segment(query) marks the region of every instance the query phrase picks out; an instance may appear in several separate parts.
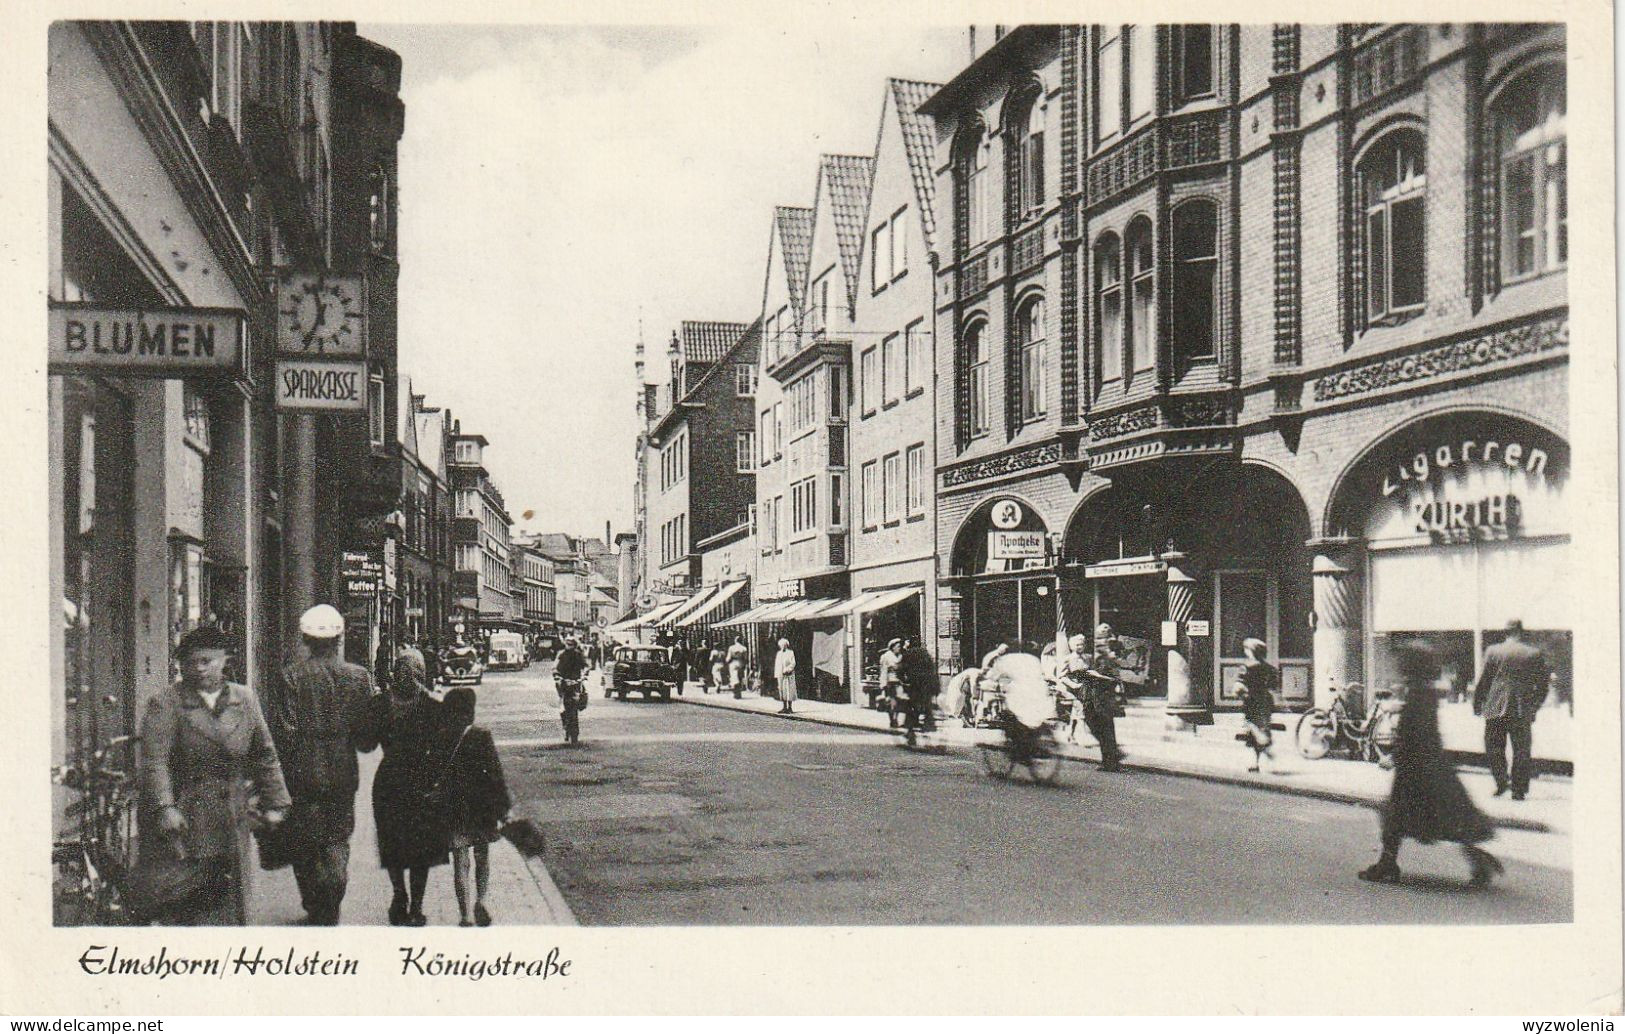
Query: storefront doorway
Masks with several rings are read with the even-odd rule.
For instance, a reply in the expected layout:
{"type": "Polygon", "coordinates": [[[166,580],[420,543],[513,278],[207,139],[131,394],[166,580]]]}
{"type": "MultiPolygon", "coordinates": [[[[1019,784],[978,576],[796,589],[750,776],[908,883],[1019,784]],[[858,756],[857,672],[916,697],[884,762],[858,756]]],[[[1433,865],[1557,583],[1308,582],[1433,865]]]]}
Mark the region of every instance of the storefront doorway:
{"type": "Polygon", "coordinates": [[[1054,548],[1046,524],[1030,506],[1014,498],[993,498],[972,512],[956,537],[950,563],[959,597],[957,619],[950,618],[946,627],[960,629],[958,655],[961,666],[979,665],[983,656],[1000,643],[1019,642],[1040,650],[1054,640],[1061,620],[1054,566],[1054,548]]]}

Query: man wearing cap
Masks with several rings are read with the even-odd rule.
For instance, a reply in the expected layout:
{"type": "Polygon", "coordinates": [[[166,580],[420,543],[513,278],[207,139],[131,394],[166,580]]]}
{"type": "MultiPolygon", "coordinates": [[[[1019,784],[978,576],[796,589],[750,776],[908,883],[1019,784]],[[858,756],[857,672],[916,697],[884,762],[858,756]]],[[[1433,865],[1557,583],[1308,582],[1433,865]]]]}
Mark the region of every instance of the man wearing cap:
{"type": "Polygon", "coordinates": [[[307,610],[298,623],[309,658],[285,667],[267,703],[267,717],[277,744],[293,805],[288,821],[287,848],[310,925],[337,925],[346,888],[350,838],[354,830],[354,804],[359,782],[358,750],[372,749],[366,740],[366,711],[373,689],[367,669],[345,661],[339,656],[344,620],[336,609],[323,603],[307,610]]]}

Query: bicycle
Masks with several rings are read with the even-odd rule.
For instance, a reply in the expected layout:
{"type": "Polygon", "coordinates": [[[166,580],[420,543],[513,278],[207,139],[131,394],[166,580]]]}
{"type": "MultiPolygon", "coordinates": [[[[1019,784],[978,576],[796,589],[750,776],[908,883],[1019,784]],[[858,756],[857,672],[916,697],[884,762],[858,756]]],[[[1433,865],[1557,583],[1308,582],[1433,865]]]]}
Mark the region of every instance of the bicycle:
{"type": "Polygon", "coordinates": [[[1294,735],[1295,745],[1300,755],[1309,760],[1321,759],[1334,750],[1346,751],[1351,757],[1381,764],[1391,752],[1391,742],[1384,733],[1391,710],[1388,705],[1389,694],[1379,691],[1368,713],[1362,717],[1356,717],[1350,709],[1348,698],[1363,695],[1363,686],[1352,682],[1343,692],[1335,697],[1330,708],[1315,708],[1304,713],[1297,723],[1294,735]]]}
{"type": "Polygon", "coordinates": [[[1053,785],[1058,778],[1062,760],[1051,726],[1047,723],[1032,731],[1023,726],[1020,732],[1013,730],[1014,719],[1006,715],[1000,725],[1005,730],[1001,741],[978,743],[979,762],[985,774],[1000,779],[1008,780],[1018,763],[1026,766],[1034,782],[1043,785],[1053,785]],[[1017,738],[1028,739],[1025,744],[1018,744],[1017,738]]]}
{"type": "Polygon", "coordinates": [[[81,797],[66,808],[69,814],[77,817],[77,827],[70,835],[52,842],[54,920],[57,925],[128,925],[133,921],[121,897],[126,878],[135,867],[137,795],[133,764],[120,769],[109,765],[110,755],[131,749],[140,737],[119,735],[93,754],[89,766],[83,769],[70,765],[52,769],[52,781],[77,791],[81,797]]]}

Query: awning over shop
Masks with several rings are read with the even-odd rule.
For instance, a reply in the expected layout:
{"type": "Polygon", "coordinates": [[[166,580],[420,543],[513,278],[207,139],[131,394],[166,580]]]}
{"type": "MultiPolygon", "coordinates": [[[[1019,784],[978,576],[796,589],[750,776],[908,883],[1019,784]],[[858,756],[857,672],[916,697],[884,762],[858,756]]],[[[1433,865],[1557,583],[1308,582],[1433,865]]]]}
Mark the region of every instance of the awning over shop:
{"type": "Polygon", "coordinates": [[[608,626],[604,632],[631,631],[640,627],[648,627],[661,621],[668,615],[693,601],[689,597],[657,606],[640,617],[630,619],[608,626]]]}
{"type": "Polygon", "coordinates": [[[708,604],[718,593],[718,588],[713,586],[697,592],[684,601],[682,605],[663,616],[657,623],[659,627],[666,628],[671,627],[678,621],[689,615],[708,604]]]}
{"type": "Polygon", "coordinates": [[[747,583],[743,580],[723,584],[703,605],[674,621],[675,627],[685,627],[693,625],[703,620],[709,615],[715,613],[742,590],[747,583]]]}
{"type": "Polygon", "coordinates": [[[782,621],[805,620],[837,616],[832,612],[847,601],[836,599],[823,598],[811,600],[799,601],[791,608],[774,616],[771,620],[782,621]]]}
{"type": "Polygon", "coordinates": [[[865,593],[820,616],[825,617],[834,617],[852,614],[862,614],[892,606],[922,592],[921,586],[906,587],[874,591],[865,593]]]}
{"type": "Polygon", "coordinates": [[[733,618],[719,623],[715,627],[729,627],[756,623],[772,619],[773,615],[801,602],[797,600],[781,600],[760,604],[733,618]]]}

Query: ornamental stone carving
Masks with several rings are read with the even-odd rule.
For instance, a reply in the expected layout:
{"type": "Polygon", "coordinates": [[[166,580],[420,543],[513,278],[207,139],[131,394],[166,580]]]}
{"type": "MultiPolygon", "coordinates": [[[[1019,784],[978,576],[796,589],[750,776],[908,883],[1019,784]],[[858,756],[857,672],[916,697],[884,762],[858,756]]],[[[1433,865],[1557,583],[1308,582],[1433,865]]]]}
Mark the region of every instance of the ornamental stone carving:
{"type": "Polygon", "coordinates": [[[1432,347],[1406,355],[1388,358],[1321,377],[1315,381],[1314,396],[1316,402],[1327,402],[1351,396],[1554,351],[1568,349],[1568,323],[1566,315],[1505,329],[1474,338],[1468,338],[1432,347]]]}
{"type": "Polygon", "coordinates": [[[944,471],[941,478],[945,487],[952,487],[1059,462],[1063,458],[1060,443],[1052,442],[1046,444],[978,461],[944,471]]]}
{"type": "Polygon", "coordinates": [[[1099,441],[1120,437],[1137,432],[1156,428],[1160,422],[1159,407],[1153,404],[1116,413],[1090,421],[1089,432],[1091,441],[1099,441]]]}

